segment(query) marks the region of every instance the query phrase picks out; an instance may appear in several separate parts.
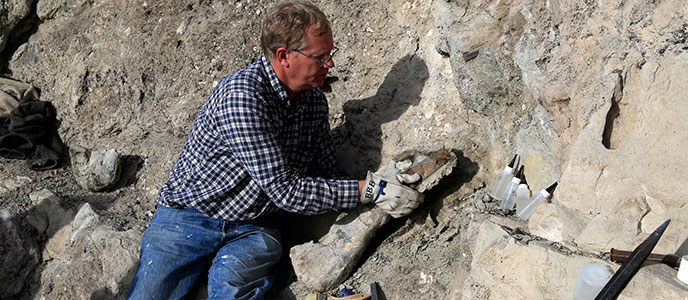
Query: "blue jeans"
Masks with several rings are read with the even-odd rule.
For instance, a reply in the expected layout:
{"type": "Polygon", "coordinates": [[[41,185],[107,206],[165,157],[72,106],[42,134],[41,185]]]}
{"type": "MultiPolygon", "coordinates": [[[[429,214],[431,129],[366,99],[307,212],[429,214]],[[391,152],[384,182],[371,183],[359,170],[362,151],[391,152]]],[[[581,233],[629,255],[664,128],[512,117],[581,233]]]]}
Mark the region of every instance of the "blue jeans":
{"type": "Polygon", "coordinates": [[[153,219],[143,235],[139,264],[130,287],[128,299],[182,299],[194,297],[206,271],[208,278],[208,299],[262,299],[273,283],[271,269],[279,260],[281,256],[280,233],[275,223],[256,221],[230,222],[209,218],[193,208],[176,209],[158,206],[153,219]]]}

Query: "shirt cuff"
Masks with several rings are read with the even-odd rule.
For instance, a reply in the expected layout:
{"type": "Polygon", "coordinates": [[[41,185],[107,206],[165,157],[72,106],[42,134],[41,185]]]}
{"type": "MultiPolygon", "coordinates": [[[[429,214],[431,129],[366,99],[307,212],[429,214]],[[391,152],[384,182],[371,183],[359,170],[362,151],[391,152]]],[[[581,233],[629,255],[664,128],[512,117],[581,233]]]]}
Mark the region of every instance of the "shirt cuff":
{"type": "Polygon", "coordinates": [[[358,203],[358,180],[341,180],[338,189],[338,200],[337,202],[340,209],[352,209],[356,207],[358,203]]]}

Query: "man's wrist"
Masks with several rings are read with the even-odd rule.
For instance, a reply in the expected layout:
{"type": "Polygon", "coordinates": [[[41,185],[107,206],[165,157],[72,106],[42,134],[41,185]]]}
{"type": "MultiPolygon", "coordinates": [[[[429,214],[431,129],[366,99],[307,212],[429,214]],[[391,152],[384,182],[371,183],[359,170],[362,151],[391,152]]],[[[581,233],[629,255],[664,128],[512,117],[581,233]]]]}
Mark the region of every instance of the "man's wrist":
{"type": "Polygon", "coordinates": [[[361,199],[363,188],[365,185],[366,180],[358,180],[358,203],[361,203],[361,199]]]}

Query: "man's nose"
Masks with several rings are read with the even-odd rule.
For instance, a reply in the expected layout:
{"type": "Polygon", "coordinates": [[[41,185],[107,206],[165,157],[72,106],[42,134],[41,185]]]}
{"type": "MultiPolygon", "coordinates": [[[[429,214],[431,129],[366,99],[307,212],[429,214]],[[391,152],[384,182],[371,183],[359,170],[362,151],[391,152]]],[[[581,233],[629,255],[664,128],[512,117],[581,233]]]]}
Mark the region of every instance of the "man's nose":
{"type": "Polygon", "coordinates": [[[323,67],[329,69],[334,67],[335,65],[335,64],[332,58],[330,57],[328,61],[323,64],[323,67]]]}

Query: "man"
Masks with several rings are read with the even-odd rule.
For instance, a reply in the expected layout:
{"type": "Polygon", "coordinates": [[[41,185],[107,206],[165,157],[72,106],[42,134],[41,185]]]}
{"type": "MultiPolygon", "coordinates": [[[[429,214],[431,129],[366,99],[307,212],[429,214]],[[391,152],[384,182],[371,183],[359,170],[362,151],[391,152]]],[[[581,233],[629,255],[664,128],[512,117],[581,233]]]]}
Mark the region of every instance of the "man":
{"type": "Polygon", "coordinates": [[[311,215],[333,210],[352,209],[359,203],[373,202],[396,218],[407,214],[422,201],[421,195],[409,188],[385,180],[370,172],[365,181],[335,179],[333,146],[329,132],[327,101],[320,90],[329,69],[335,66],[331,56],[336,52],[329,23],[318,7],[303,3],[284,3],[276,6],[266,15],[261,38],[264,55],[249,66],[222,79],[207,99],[194,122],[181,154],[160,191],[155,215],[143,236],[140,261],[129,292],[129,299],[175,299],[188,297],[195,292],[199,281],[207,273],[209,299],[262,299],[274,280],[269,272],[281,257],[280,232],[273,214],[280,210],[311,215]]]}

